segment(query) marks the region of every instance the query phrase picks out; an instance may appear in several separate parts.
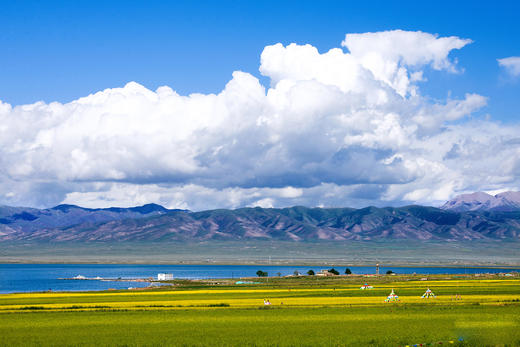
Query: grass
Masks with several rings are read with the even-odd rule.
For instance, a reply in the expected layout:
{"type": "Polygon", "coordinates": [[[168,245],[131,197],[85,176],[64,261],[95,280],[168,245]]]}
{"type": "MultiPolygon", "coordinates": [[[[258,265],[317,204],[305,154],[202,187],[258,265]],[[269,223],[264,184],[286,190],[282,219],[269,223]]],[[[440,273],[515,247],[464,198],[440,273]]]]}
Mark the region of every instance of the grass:
{"type": "Polygon", "coordinates": [[[365,278],[345,277],[312,281],[308,278],[270,279],[270,283],[240,287],[233,285],[210,286],[198,281],[180,286],[143,291],[118,291],[74,293],[41,293],[0,295],[0,346],[15,346],[69,345],[80,346],[118,345],[123,346],[166,346],[175,345],[198,346],[212,345],[287,346],[301,345],[310,346],[350,345],[361,346],[401,346],[443,342],[443,344],[473,346],[520,345],[520,282],[519,278],[505,279],[493,276],[484,280],[443,276],[419,282],[414,276],[383,276],[369,281],[376,289],[364,291],[358,290],[365,278]],[[400,303],[382,303],[392,287],[400,297],[400,303]],[[428,286],[438,295],[434,300],[419,298],[428,286]],[[454,293],[462,294],[462,300],[451,300],[454,293]],[[268,298],[273,305],[263,306],[263,298],[268,298]]]}
{"type": "Polygon", "coordinates": [[[306,345],[310,346],[327,345],[402,345],[423,343],[457,341],[461,338],[469,345],[520,344],[520,333],[518,329],[520,310],[518,306],[488,307],[472,306],[452,307],[420,306],[395,306],[340,308],[321,307],[317,308],[278,308],[266,310],[221,308],[212,310],[198,309],[155,311],[123,311],[107,312],[103,311],[18,313],[0,316],[0,345],[124,345],[131,346],[154,345],[306,345]]]}
{"type": "Polygon", "coordinates": [[[400,240],[379,242],[375,241],[364,242],[360,241],[339,242],[335,241],[302,242],[282,241],[211,241],[205,242],[188,243],[180,242],[94,242],[90,243],[64,242],[3,242],[0,257],[0,263],[96,263],[102,264],[115,263],[120,264],[124,263],[135,264],[137,259],[144,264],[230,264],[317,265],[327,267],[337,266],[370,265],[377,263],[399,265],[451,265],[469,264],[487,266],[519,266],[518,250],[519,241],[482,242],[478,241],[455,242],[435,241],[408,241],[400,240]]]}

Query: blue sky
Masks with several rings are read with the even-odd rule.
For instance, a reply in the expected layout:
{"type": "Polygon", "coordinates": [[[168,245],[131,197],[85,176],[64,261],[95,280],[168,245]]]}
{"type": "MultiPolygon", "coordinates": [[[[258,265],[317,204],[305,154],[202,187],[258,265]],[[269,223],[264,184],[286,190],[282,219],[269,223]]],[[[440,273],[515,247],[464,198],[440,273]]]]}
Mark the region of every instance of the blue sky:
{"type": "Polygon", "coordinates": [[[66,202],[90,207],[131,206],[148,203],[195,210],[249,206],[349,206],[423,204],[438,205],[458,194],[476,191],[497,192],[520,189],[520,36],[519,1],[148,1],[0,1],[0,204],[47,207],[66,202]]]}
{"type": "Polygon", "coordinates": [[[145,1],[2,1],[0,15],[0,79],[0,100],[15,105],[30,103],[40,100],[66,102],[106,88],[121,86],[130,81],[136,81],[151,89],[167,84],[182,94],[197,92],[207,93],[220,91],[236,69],[258,75],[258,58],[264,46],[276,43],[310,43],[322,52],[337,46],[346,33],[402,29],[471,38],[475,43],[454,54],[465,71],[461,74],[428,74],[429,84],[421,86],[425,93],[434,97],[459,96],[469,91],[490,97],[489,104],[481,111],[503,121],[513,121],[518,118],[514,111],[520,107],[520,84],[501,74],[496,59],[520,54],[520,27],[517,22],[520,5],[519,1],[437,1],[433,2],[397,1],[145,1]]]}

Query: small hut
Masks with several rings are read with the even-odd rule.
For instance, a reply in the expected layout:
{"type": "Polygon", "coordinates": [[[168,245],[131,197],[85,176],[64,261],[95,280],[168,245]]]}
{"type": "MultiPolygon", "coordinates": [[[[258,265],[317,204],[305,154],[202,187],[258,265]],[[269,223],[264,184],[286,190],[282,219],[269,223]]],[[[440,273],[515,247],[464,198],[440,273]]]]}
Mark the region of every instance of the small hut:
{"type": "Polygon", "coordinates": [[[362,290],[373,289],[373,286],[369,285],[367,283],[363,284],[360,288],[362,290]]]}
{"type": "Polygon", "coordinates": [[[162,281],[169,281],[174,279],[173,276],[173,274],[163,273],[158,273],[157,278],[157,280],[162,281]]]}

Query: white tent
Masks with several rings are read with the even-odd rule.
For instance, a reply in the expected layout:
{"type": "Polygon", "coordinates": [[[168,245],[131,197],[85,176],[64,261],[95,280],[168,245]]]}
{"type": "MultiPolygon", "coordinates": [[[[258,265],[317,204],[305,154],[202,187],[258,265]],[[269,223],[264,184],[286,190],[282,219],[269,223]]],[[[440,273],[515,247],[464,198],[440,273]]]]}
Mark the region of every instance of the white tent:
{"type": "Polygon", "coordinates": [[[392,288],[392,291],[391,292],[385,300],[385,302],[398,301],[399,301],[399,299],[398,294],[397,296],[392,288]]]}
{"type": "Polygon", "coordinates": [[[434,298],[436,297],[434,293],[428,288],[424,294],[423,294],[421,298],[434,298]]]}
{"type": "Polygon", "coordinates": [[[360,287],[361,290],[372,289],[373,289],[373,286],[369,285],[366,283],[360,287]]]}

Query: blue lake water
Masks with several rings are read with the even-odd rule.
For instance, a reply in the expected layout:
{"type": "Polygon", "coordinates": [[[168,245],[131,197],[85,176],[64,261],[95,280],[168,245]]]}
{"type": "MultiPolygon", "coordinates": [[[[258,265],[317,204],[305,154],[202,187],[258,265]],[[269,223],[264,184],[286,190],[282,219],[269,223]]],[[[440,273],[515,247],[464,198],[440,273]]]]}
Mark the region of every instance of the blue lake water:
{"type": "MultiPolygon", "coordinates": [[[[125,289],[131,287],[146,287],[149,283],[117,281],[79,280],[63,280],[59,278],[70,278],[80,275],[89,278],[99,277],[128,279],[156,277],[158,273],[171,273],[176,278],[190,279],[227,278],[254,277],[258,270],[267,271],[270,276],[294,274],[295,270],[305,274],[310,268],[316,272],[327,267],[277,266],[235,265],[132,265],[110,264],[0,264],[0,293],[51,291],[84,291],[113,289],[125,289]]],[[[398,274],[457,274],[493,273],[519,271],[520,269],[483,268],[474,268],[406,267],[380,267],[380,274],[390,270],[398,274]]],[[[375,267],[348,266],[354,274],[375,274],[375,267]]],[[[340,273],[344,273],[346,267],[335,267],[340,273]]]]}

